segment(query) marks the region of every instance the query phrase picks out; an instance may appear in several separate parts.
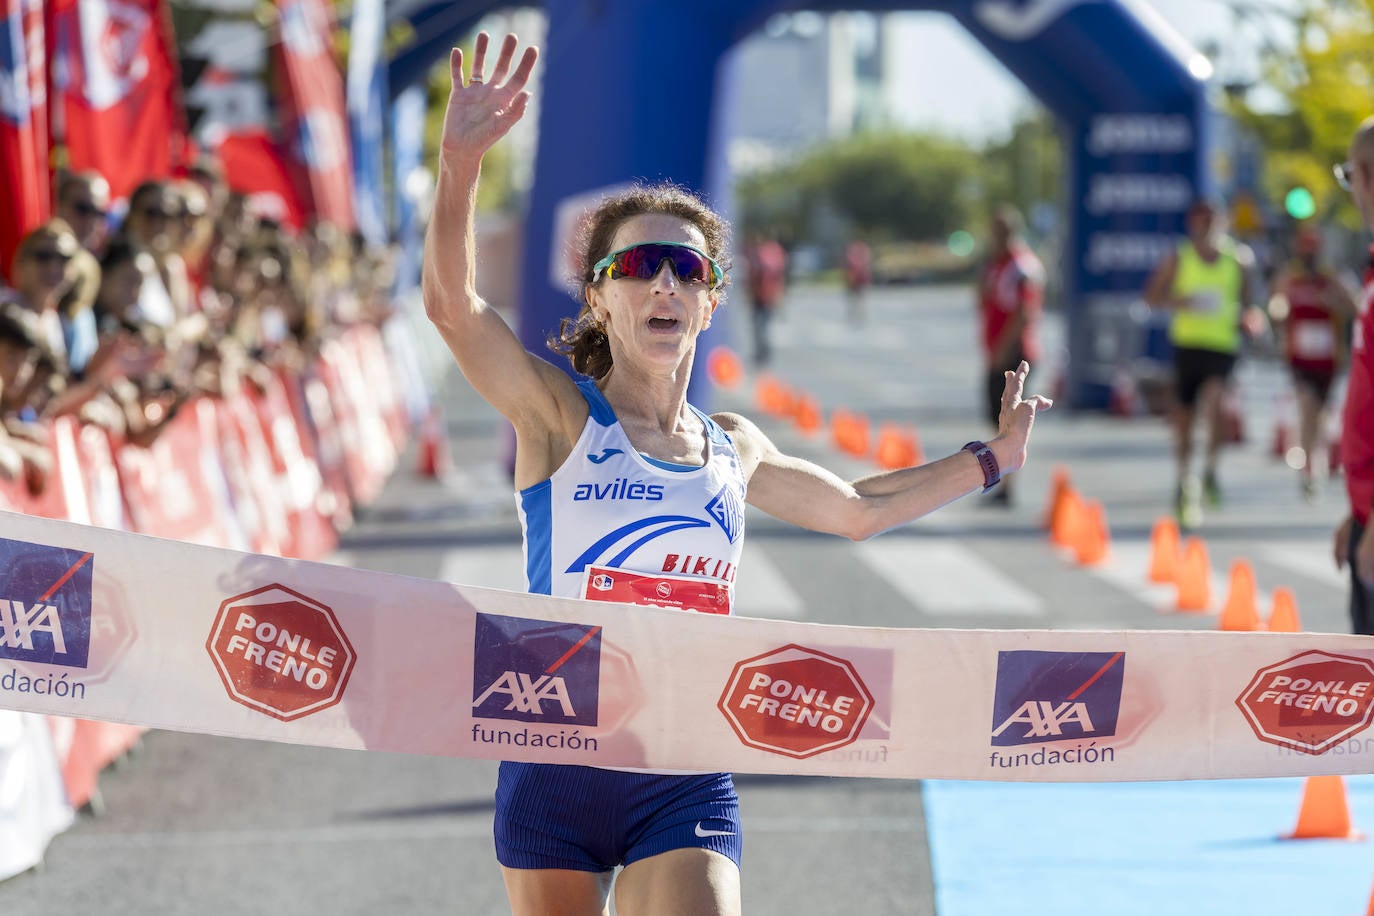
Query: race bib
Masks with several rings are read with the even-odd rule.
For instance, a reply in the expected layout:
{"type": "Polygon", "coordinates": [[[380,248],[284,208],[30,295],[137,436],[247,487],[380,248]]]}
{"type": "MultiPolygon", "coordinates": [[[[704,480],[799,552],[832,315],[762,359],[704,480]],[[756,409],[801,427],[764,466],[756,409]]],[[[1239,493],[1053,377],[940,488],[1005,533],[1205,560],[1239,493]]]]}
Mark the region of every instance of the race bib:
{"type": "Polygon", "coordinates": [[[1294,329],[1293,345],[1294,355],[1303,359],[1329,359],[1334,353],[1334,336],[1332,326],[1327,322],[1304,322],[1297,325],[1294,329]]]}
{"type": "Polygon", "coordinates": [[[629,603],[705,613],[727,615],[731,612],[730,584],[718,580],[695,577],[655,574],[643,574],[620,569],[595,566],[588,566],[584,575],[583,598],[587,600],[629,603]]]}
{"type": "Polygon", "coordinates": [[[1201,314],[1213,314],[1219,312],[1222,300],[1220,294],[1214,291],[1202,291],[1190,295],[1189,311],[1201,314]]]}

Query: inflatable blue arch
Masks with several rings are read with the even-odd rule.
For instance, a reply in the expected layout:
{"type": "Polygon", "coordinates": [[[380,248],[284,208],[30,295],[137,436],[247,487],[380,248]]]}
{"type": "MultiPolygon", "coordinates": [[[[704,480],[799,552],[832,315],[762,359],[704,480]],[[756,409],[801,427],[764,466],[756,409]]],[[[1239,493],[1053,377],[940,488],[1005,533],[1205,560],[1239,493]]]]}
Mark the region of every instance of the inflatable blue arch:
{"type": "MultiPolygon", "coordinates": [[[[1191,198],[1210,193],[1205,62],[1138,0],[781,0],[545,0],[548,19],[537,162],[525,233],[519,309],[521,334],[528,348],[541,353],[545,336],[571,308],[560,259],[549,255],[573,211],[602,192],[639,179],[670,179],[703,192],[718,206],[728,210],[731,184],[725,161],[720,112],[731,98],[731,73],[720,64],[727,51],[774,15],[796,10],[935,11],[950,14],[1033,93],[1056,118],[1067,151],[1066,202],[1069,216],[1061,284],[1069,347],[1067,396],[1075,408],[1107,407],[1114,370],[1132,357],[1126,309],[1136,299],[1152,265],[1173,246],[1191,198]]],[[[390,63],[389,78],[394,93],[413,83],[487,12],[505,3],[422,0],[406,14],[423,40],[390,63]]]]}

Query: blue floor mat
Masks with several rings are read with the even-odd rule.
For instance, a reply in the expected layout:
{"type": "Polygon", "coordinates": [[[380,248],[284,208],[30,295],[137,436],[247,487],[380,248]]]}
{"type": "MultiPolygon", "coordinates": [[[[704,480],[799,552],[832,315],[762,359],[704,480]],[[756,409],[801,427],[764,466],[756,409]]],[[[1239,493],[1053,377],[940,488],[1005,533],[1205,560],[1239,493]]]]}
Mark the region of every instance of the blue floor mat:
{"type": "MultiPolygon", "coordinates": [[[[1374,841],[1279,840],[1296,825],[1304,784],[1301,778],[1120,784],[1023,784],[926,780],[922,785],[939,916],[1243,916],[1365,916],[1374,882],[1374,841]]],[[[1374,833],[1374,776],[1345,779],[1353,827],[1374,833]]]]}

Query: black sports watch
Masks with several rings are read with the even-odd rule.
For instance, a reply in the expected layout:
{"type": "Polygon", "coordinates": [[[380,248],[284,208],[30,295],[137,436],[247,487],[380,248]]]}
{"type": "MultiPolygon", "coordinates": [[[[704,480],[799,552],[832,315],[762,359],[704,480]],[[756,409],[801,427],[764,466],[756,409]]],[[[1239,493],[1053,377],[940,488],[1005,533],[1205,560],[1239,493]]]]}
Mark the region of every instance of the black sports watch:
{"type": "Polygon", "coordinates": [[[984,476],[984,485],[983,492],[987,492],[1000,481],[1000,468],[997,460],[993,452],[984,442],[975,440],[964,445],[962,449],[971,452],[978,461],[984,476]]]}

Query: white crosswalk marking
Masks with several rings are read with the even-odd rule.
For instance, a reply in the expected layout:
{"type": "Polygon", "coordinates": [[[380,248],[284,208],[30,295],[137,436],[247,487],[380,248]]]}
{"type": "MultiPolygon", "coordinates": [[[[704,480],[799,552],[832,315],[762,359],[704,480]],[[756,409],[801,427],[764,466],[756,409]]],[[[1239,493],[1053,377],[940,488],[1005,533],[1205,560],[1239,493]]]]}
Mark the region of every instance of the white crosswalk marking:
{"type": "Polygon", "coordinates": [[[1321,583],[1340,588],[1346,588],[1350,580],[1348,570],[1336,570],[1330,539],[1316,539],[1309,541],[1275,542],[1266,544],[1260,552],[1265,562],[1321,583]]]}
{"type": "Polygon", "coordinates": [[[443,554],[438,578],[443,581],[464,585],[519,591],[525,591],[525,584],[522,551],[520,545],[511,544],[499,546],[466,547],[449,550],[443,554]]]}
{"type": "Polygon", "coordinates": [[[946,617],[982,613],[1021,617],[1042,617],[1047,612],[1039,597],[1021,586],[975,553],[953,542],[896,538],[878,539],[856,544],[856,553],[862,562],[904,596],[913,606],[930,615],[946,617]]]}

